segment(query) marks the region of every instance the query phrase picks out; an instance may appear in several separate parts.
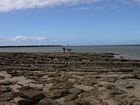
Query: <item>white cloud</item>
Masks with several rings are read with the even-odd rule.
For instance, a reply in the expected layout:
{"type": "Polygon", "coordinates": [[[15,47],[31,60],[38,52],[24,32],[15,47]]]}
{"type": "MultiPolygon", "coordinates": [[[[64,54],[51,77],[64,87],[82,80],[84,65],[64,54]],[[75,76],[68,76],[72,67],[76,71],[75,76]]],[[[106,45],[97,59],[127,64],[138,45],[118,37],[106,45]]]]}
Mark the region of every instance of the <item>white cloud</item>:
{"type": "Polygon", "coordinates": [[[12,41],[40,41],[48,39],[45,37],[39,36],[41,37],[37,36],[39,37],[35,36],[24,36],[18,35],[20,36],[16,36],[10,39],[12,41]]]}
{"type": "Polygon", "coordinates": [[[23,36],[17,36],[11,39],[13,41],[23,40],[26,40],[27,38],[23,36]]]}
{"type": "Polygon", "coordinates": [[[37,35],[39,36],[31,35],[33,36],[29,35],[31,36],[27,35],[29,36],[25,35],[19,35],[15,36],[3,37],[0,37],[0,45],[36,45],[47,44],[49,40],[46,36],[41,36],[37,35]]]}
{"type": "MultiPolygon", "coordinates": [[[[104,7],[106,5],[108,5],[106,4],[110,2],[112,3],[121,2],[123,4],[127,4],[128,2],[135,3],[140,3],[140,0],[112,0],[114,1],[110,0],[0,0],[0,10],[1,12],[5,12],[14,10],[23,9],[36,8],[47,7],[61,5],[74,5],[78,4],[91,3],[104,2],[108,2],[105,4],[100,5],[104,7]]],[[[84,9],[84,10],[88,8],[82,8],[80,9],[84,9]]]]}
{"type": "Polygon", "coordinates": [[[82,10],[87,10],[92,8],[89,7],[79,7],[75,9],[82,10]]]}
{"type": "Polygon", "coordinates": [[[81,3],[91,3],[100,1],[102,0],[0,0],[0,11],[9,11],[19,9],[34,8],[45,7],[57,5],[73,5],[81,3]]]}

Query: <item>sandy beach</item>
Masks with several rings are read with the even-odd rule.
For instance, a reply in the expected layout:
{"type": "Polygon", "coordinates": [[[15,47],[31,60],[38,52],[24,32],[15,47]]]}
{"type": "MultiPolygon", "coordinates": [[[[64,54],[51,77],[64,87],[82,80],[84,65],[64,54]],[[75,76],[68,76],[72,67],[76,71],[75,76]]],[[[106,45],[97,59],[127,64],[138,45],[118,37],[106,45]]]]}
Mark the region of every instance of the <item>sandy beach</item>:
{"type": "Polygon", "coordinates": [[[53,53],[0,53],[0,105],[140,105],[140,60],[130,60],[122,58],[115,58],[113,53],[99,53],[101,54],[93,53],[76,53],[66,54],[59,52],[55,52],[53,53]]]}

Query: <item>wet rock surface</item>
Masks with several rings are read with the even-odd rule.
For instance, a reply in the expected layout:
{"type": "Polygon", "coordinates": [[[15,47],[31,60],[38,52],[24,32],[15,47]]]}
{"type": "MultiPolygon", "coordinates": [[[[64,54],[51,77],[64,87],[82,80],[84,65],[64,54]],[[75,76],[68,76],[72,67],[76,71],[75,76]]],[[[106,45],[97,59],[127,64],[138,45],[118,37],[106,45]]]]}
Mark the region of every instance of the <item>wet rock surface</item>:
{"type": "Polygon", "coordinates": [[[73,53],[69,54],[57,53],[0,53],[0,105],[140,105],[140,60],[130,60],[122,58],[120,59],[114,57],[114,54],[108,53],[99,54],[93,53],[73,53]]]}

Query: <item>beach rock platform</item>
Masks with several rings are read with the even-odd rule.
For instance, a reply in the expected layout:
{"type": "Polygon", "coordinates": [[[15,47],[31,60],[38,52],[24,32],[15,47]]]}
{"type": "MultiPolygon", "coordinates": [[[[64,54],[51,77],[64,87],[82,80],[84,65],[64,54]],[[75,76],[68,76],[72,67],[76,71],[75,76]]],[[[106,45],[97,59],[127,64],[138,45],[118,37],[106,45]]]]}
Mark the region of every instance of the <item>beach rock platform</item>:
{"type": "Polygon", "coordinates": [[[131,60],[123,58],[115,58],[114,53],[75,53],[65,54],[61,52],[56,52],[52,53],[0,53],[0,105],[140,105],[140,60],[131,60]]]}

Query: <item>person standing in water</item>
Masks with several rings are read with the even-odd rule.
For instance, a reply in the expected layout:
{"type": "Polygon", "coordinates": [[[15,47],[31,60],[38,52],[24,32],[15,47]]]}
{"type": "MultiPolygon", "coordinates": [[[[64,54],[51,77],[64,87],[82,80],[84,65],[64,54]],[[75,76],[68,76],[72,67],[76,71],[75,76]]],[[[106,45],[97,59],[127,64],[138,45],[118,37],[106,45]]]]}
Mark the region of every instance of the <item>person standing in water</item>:
{"type": "Polygon", "coordinates": [[[66,52],[66,46],[63,46],[63,51],[65,55],[66,52]]]}
{"type": "Polygon", "coordinates": [[[67,53],[70,54],[71,52],[71,50],[67,44],[66,49],[67,53]]]}
{"type": "Polygon", "coordinates": [[[71,50],[68,45],[67,46],[63,46],[63,50],[64,54],[69,53],[67,54],[71,53],[71,50]]]}

